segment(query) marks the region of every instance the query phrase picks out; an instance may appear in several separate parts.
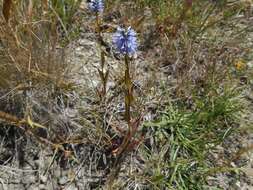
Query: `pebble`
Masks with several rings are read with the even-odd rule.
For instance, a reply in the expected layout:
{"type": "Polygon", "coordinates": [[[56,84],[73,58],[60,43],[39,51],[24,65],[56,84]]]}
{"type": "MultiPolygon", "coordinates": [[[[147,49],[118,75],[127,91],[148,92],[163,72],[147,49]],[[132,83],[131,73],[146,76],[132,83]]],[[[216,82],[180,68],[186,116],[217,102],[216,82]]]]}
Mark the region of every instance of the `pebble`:
{"type": "Polygon", "coordinates": [[[66,190],[78,190],[78,188],[73,184],[69,185],[67,188],[66,186],[66,190]]]}
{"type": "Polygon", "coordinates": [[[46,185],[42,184],[39,185],[39,190],[47,190],[47,189],[46,185]]]}
{"type": "Polygon", "coordinates": [[[37,179],[35,175],[25,175],[23,179],[23,183],[27,184],[31,184],[36,182],[37,179]]]}
{"type": "Polygon", "coordinates": [[[40,176],[40,180],[42,183],[46,183],[47,181],[47,176],[42,175],[40,176]]]}
{"type": "Polygon", "coordinates": [[[30,186],[28,190],[40,190],[40,188],[35,185],[31,186],[30,186]]]}
{"type": "Polygon", "coordinates": [[[59,182],[60,185],[63,185],[67,183],[68,182],[68,178],[65,176],[64,176],[60,178],[58,182],[59,182]]]}

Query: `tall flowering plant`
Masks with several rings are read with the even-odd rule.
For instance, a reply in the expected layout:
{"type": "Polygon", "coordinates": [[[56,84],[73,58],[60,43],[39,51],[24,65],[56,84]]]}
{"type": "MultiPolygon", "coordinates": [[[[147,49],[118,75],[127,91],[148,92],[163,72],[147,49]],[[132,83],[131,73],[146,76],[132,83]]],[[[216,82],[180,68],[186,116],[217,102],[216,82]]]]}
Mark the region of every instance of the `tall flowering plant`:
{"type": "Polygon", "coordinates": [[[125,118],[128,124],[130,124],[131,117],[130,112],[132,100],[133,99],[132,92],[132,83],[130,75],[129,62],[131,56],[136,53],[137,49],[137,42],[136,33],[130,26],[126,29],[119,27],[118,27],[116,32],[113,36],[113,43],[117,51],[123,55],[124,55],[125,65],[125,110],[126,108],[125,114],[125,118]]]}
{"type": "Polygon", "coordinates": [[[131,78],[130,73],[130,59],[137,51],[138,44],[137,41],[137,35],[135,31],[131,27],[125,28],[118,27],[117,30],[113,36],[113,43],[117,51],[124,56],[125,68],[125,74],[124,78],[125,86],[125,119],[128,125],[128,132],[126,136],[125,134],[123,141],[121,145],[117,150],[117,154],[119,155],[120,154],[126,150],[132,145],[130,142],[137,128],[139,119],[132,123],[131,114],[131,110],[133,99],[133,87],[131,78]]]}
{"type": "Polygon", "coordinates": [[[98,88],[98,93],[101,99],[104,99],[107,92],[107,84],[109,73],[109,69],[105,70],[105,52],[102,50],[101,45],[102,39],[101,26],[102,18],[101,20],[100,14],[102,14],[104,10],[104,1],[102,0],[90,0],[88,4],[88,8],[94,13],[96,14],[96,27],[97,39],[100,51],[100,59],[101,57],[100,64],[100,69],[98,69],[98,71],[102,84],[102,88],[100,91],[98,88]]]}
{"type": "MultiPolygon", "coordinates": [[[[134,29],[129,26],[125,28],[121,27],[118,27],[112,38],[113,44],[117,52],[124,57],[125,69],[124,79],[125,87],[124,92],[125,90],[125,120],[128,126],[126,135],[124,134],[123,140],[119,147],[115,149],[112,153],[116,156],[116,160],[114,164],[115,167],[119,167],[119,163],[123,158],[124,153],[128,152],[136,146],[140,141],[135,141],[135,135],[141,119],[140,118],[134,119],[132,118],[131,109],[133,105],[133,85],[131,77],[130,67],[130,63],[134,54],[136,54],[138,46],[137,39],[137,35],[134,29]]],[[[104,2],[101,0],[91,0],[88,5],[89,9],[96,14],[96,32],[98,35],[98,43],[100,48],[101,54],[101,67],[98,71],[102,82],[103,82],[103,88],[100,92],[101,97],[104,98],[106,94],[106,87],[109,71],[104,71],[105,61],[105,54],[101,47],[102,38],[101,29],[101,24],[102,20],[100,16],[103,11],[104,7],[104,2]]],[[[113,171],[110,179],[109,180],[109,184],[111,184],[114,178],[117,173],[117,168],[114,173],[113,171]]]]}

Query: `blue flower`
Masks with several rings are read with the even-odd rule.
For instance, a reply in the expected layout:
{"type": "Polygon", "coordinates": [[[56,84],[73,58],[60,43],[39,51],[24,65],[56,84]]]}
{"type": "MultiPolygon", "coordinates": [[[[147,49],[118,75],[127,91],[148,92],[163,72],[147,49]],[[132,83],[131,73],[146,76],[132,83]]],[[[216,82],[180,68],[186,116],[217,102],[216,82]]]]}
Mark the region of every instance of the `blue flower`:
{"type": "Polygon", "coordinates": [[[113,43],[117,51],[124,55],[133,55],[137,50],[137,43],[136,32],[130,27],[129,27],[126,29],[119,27],[118,27],[116,32],[113,36],[113,43]]]}
{"type": "Polygon", "coordinates": [[[90,10],[96,13],[103,12],[104,8],[104,4],[103,0],[89,0],[88,6],[90,10]]]}

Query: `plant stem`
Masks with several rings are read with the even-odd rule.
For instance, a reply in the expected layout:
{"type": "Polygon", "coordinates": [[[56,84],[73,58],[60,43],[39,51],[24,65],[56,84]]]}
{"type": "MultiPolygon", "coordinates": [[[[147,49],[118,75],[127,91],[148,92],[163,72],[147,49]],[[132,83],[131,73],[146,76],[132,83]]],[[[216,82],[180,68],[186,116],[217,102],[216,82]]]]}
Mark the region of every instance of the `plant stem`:
{"type": "Polygon", "coordinates": [[[116,160],[113,167],[114,169],[111,174],[108,181],[108,190],[112,190],[113,188],[113,183],[116,178],[117,174],[118,175],[120,168],[120,163],[121,163],[123,158],[123,154],[127,149],[129,145],[129,143],[132,137],[131,115],[131,111],[132,95],[132,84],[130,74],[129,63],[129,59],[128,55],[125,55],[125,99],[125,119],[127,123],[128,127],[128,131],[126,135],[124,137],[123,141],[118,150],[116,160]]]}
{"type": "Polygon", "coordinates": [[[105,55],[102,49],[101,44],[102,39],[100,23],[99,15],[100,14],[96,13],[96,28],[98,36],[97,40],[98,42],[100,53],[100,64],[101,70],[99,70],[99,74],[101,79],[102,84],[101,97],[102,98],[104,98],[107,92],[106,88],[107,84],[108,75],[108,71],[104,72],[105,60],[105,55]]]}
{"type": "Polygon", "coordinates": [[[124,137],[123,141],[119,149],[118,154],[120,154],[125,151],[128,147],[130,141],[132,137],[132,133],[131,116],[131,107],[133,98],[132,89],[132,83],[130,75],[129,63],[129,59],[128,55],[125,55],[125,92],[125,119],[127,123],[128,127],[128,129],[127,133],[124,137]]]}
{"type": "Polygon", "coordinates": [[[129,66],[129,59],[128,55],[125,55],[125,68],[126,66],[125,71],[125,119],[128,124],[129,125],[130,125],[131,115],[131,109],[130,111],[131,107],[132,93],[131,87],[132,89],[131,84],[131,82],[129,66]]]}
{"type": "Polygon", "coordinates": [[[117,154],[120,156],[128,147],[130,141],[132,137],[132,133],[131,116],[131,105],[133,97],[132,92],[132,84],[130,76],[129,62],[129,58],[128,55],[125,55],[125,92],[125,119],[127,123],[128,129],[127,133],[126,133],[120,146],[118,149],[117,154]]]}

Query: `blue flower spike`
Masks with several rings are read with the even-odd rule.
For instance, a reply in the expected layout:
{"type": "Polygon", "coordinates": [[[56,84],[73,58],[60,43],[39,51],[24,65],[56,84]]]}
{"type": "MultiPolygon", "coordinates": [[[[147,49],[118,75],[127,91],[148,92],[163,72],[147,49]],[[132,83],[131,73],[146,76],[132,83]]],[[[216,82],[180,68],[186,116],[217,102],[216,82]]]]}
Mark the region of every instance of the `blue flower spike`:
{"type": "Polygon", "coordinates": [[[93,12],[98,13],[102,13],[104,9],[104,4],[103,0],[90,0],[88,4],[89,9],[93,12]]]}
{"type": "Polygon", "coordinates": [[[137,45],[138,47],[136,33],[131,27],[129,27],[126,29],[119,27],[118,26],[117,30],[113,36],[113,43],[117,51],[122,54],[125,55],[131,56],[135,54],[137,50],[137,45]]]}

